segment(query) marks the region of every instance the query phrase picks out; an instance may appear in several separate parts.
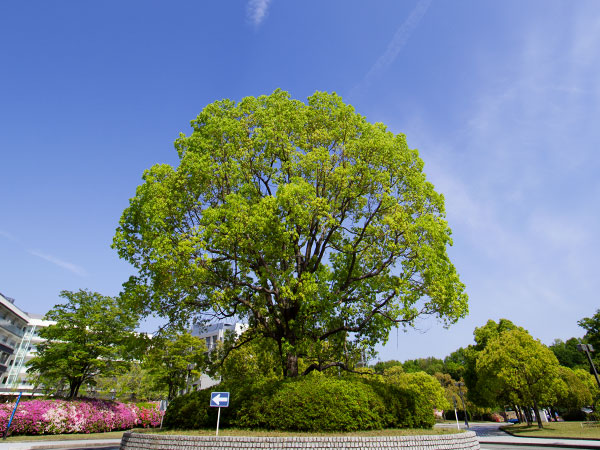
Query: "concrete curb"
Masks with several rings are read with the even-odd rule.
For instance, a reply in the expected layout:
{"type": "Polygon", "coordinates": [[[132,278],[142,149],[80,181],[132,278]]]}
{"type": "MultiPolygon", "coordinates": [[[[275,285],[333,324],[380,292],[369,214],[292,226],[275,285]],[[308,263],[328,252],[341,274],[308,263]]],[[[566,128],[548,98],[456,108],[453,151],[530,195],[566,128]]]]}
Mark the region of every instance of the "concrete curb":
{"type": "Polygon", "coordinates": [[[481,445],[490,444],[524,446],[541,446],[555,448],[595,449],[600,449],[600,440],[579,440],[571,438],[569,439],[542,438],[531,438],[507,436],[507,437],[500,438],[492,436],[488,437],[480,436],[478,438],[481,445]]]}
{"type": "Polygon", "coordinates": [[[4,443],[0,443],[0,450],[48,450],[52,449],[85,448],[107,449],[120,446],[121,439],[106,439],[104,440],[74,440],[52,441],[28,441],[4,443]]]}
{"type": "Polygon", "coordinates": [[[229,450],[242,449],[310,449],[314,450],[343,449],[366,449],[375,448],[379,450],[406,449],[436,450],[441,449],[470,450],[480,450],[479,442],[474,432],[469,431],[463,433],[439,435],[383,436],[371,436],[367,437],[351,436],[274,437],[210,436],[176,435],[162,435],[127,432],[123,435],[121,450],[171,450],[175,449],[186,450],[217,449],[229,450]]]}

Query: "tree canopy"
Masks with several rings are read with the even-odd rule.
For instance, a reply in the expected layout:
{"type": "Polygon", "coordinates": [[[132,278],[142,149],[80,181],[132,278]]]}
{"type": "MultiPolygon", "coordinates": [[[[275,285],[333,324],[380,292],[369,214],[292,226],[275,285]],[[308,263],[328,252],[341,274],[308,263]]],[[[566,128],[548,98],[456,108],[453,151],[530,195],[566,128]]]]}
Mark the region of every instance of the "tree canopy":
{"type": "Polygon", "coordinates": [[[55,321],[55,324],[39,329],[38,334],[44,341],[37,345],[36,354],[28,363],[28,372],[43,385],[46,390],[54,391],[66,382],[69,387],[69,399],[77,396],[80,388],[84,383],[95,384],[94,376],[102,375],[107,376],[126,370],[134,330],[137,325],[137,318],[121,306],[117,299],[85,290],[80,290],[76,292],[62,291],[60,297],[66,299],[67,303],[54,306],[46,315],[45,319],[55,321]]]}
{"type": "Polygon", "coordinates": [[[577,349],[577,345],[580,343],[580,339],[572,337],[563,342],[561,339],[555,339],[553,343],[549,346],[550,350],[554,353],[561,365],[573,369],[589,369],[589,364],[585,354],[577,349]]]}
{"type": "MultiPolygon", "coordinates": [[[[552,352],[545,346],[522,329],[514,328],[503,331],[497,336],[489,340],[485,348],[477,357],[478,387],[480,391],[488,392],[492,396],[509,404],[527,405],[538,411],[541,406],[550,405],[555,401],[561,392],[566,390],[566,386],[560,377],[558,361],[552,352]]],[[[538,427],[542,428],[542,421],[537,413],[538,427]]]]}
{"type": "Polygon", "coordinates": [[[591,317],[586,317],[578,321],[578,325],[586,330],[586,333],[583,339],[588,343],[593,345],[595,352],[593,355],[596,362],[600,361],[600,357],[598,354],[600,351],[600,309],[598,309],[595,314],[591,317]]]}
{"type": "Polygon", "coordinates": [[[158,389],[162,388],[168,390],[168,400],[174,398],[178,390],[185,388],[187,383],[201,375],[201,369],[205,360],[206,346],[204,340],[189,333],[173,334],[153,338],[149,344],[149,349],[145,359],[143,365],[153,377],[153,385],[158,389]]]}
{"type": "Polygon", "coordinates": [[[448,325],[467,314],[467,295],[447,252],[451,232],[446,222],[443,198],[426,179],[418,152],[408,148],[404,134],[393,134],[381,123],[371,124],[335,94],[316,92],[306,103],[291,99],[288,93],[277,89],[273,94],[239,101],[224,100],[208,105],[192,123],[192,135],[181,135],[175,144],[180,160],[177,169],[162,163],[144,172],[143,181],[123,214],[113,242],[121,257],[132,263],[139,272],[126,283],[125,295],[143,312],[156,313],[175,321],[186,321],[198,315],[208,318],[238,317],[250,324],[246,339],[267,339],[275,341],[285,377],[298,375],[298,357],[310,362],[305,372],[347,365],[343,356],[355,350],[371,350],[377,342],[386,342],[391,327],[412,323],[420,315],[433,315],[448,325]]]}

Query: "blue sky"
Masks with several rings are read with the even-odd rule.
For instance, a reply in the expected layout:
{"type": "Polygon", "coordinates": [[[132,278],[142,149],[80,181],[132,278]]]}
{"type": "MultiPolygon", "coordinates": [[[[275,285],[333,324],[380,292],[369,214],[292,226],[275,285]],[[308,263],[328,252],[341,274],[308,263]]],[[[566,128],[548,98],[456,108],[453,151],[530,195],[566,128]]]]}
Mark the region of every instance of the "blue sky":
{"type": "Polygon", "coordinates": [[[173,142],[205,105],[219,99],[267,94],[280,87],[302,100],[317,90],[335,91],[372,122],[383,122],[395,133],[406,133],[409,145],[420,150],[428,177],[445,196],[448,218],[455,239],[451,254],[470,297],[470,316],[447,330],[432,320],[419,321],[417,330],[393,332],[380,359],[404,359],[430,355],[441,357],[472,342],[472,330],[490,319],[509,318],[546,343],[583,334],[575,322],[600,308],[598,267],[600,216],[599,148],[600,140],[600,11],[596,2],[539,0],[497,2],[422,0],[388,1],[304,1],[262,0],[219,2],[172,1],[84,2],[0,2],[0,150],[2,157],[0,208],[0,292],[15,298],[22,309],[42,314],[59,301],[59,291],[86,288],[115,296],[132,270],[109,247],[120,216],[141,180],[142,171],[156,163],[177,163],[173,142]]]}

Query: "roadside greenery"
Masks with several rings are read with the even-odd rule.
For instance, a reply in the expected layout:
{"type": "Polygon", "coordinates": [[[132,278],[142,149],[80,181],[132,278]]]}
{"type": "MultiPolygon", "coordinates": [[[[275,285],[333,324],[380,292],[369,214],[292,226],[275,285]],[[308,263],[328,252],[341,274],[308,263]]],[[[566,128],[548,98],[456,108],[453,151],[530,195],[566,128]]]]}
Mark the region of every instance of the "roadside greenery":
{"type": "Polygon", "coordinates": [[[545,424],[543,428],[538,427],[525,424],[520,424],[508,426],[503,429],[510,434],[521,437],[565,438],[582,439],[600,439],[600,424],[596,423],[582,422],[578,421],[576,422],[553,422],[545,424]]]}
{"type": "MultiPolygon", "coordinates": [[[[435,422],[433,410],[448,406],[443,390],[436,379],[424,373],[407,374],[397,370],[392,373],[381,375],[359,374],[340,377],[316,373],[305,377],[275,381],[266,381],[242,392],[231,391],[230,406],[221,411],[221,426],[226,427],[320,432],[329,431],[351,431],[390,428],[431,428],[435,422]]],[[[170,404],[164,419],[164,427],[182,429],[193,429],[209,427],[216,423],[216,408],[209,408],[210,391],[196,391],[176,398],[170,404]]],[[[230,390],[225,380],[218,390],[230,390]]]]}
{"type": "Polygon", "coordinates": [[[47,393],[63,394],[63,386],[66,386],[66,394],[68,398],[76,398],[81,387],[85,385],[95,385],[98,376],[114,376],[126,371],[132,358],[132,340],[135,339],[134,330],[138,322],[137,316],[133,315],[115,298],[84,290],[80,290],[76,292],[62,291],[60,296],[68,302],[54,306],[44,317],[56,323],[39,329],[38,335],[45,340],[37,345],[36,354],[28,363],[28,372],[31,382],[47,393]]]}
{"type": "Polygon", "coordinates": [[[189,333],[183,333],[177,334],[171,333],[166,335],[156,336],[149,341],[149,347],[144,359],[143,366],[150,376],[149,380],[156,390],[167,390],[167,400],[173,399],[178,390],[184,389],[196,378],[200,376],[205,360],[206,346],[204,340],[189,333]]]}

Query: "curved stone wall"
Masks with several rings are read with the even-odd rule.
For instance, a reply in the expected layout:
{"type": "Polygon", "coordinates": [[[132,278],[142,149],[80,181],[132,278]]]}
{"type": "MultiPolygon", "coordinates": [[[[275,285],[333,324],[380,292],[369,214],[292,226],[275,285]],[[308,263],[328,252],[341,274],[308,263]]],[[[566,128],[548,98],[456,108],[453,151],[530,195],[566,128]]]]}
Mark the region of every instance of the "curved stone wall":
{"type": "Polygon", "coordinates": [[[311,449],[315,450],[328,449],[363,449],[376,448],[380,450],[391,449],[462,449],[477,450],[481,448],[474,432],[470,431],[462,433],[441,435],[399,436],[359,437],[352,436],[280,437],[253,437],[164,435],[128,432],[123,435],[120,450],[153,450],[232,449],[311,449]]]}

